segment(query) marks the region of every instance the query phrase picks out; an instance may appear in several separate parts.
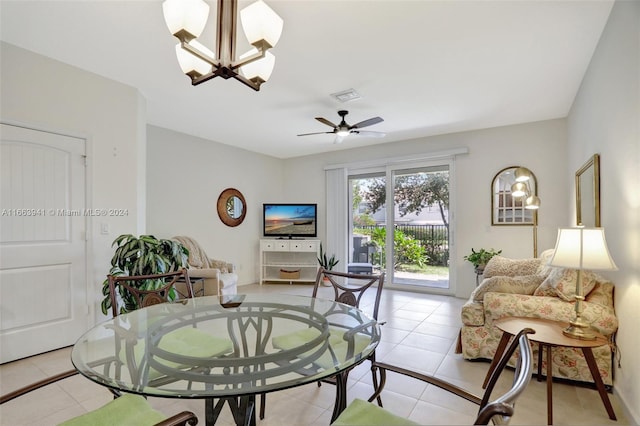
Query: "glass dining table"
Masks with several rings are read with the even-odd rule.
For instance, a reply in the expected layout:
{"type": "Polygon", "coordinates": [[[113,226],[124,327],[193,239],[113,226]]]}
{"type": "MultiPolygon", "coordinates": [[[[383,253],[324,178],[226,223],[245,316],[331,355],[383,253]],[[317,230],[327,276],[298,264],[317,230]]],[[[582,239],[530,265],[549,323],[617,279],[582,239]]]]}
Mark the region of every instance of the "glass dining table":
{"type": "Polygon", "coordinates": [[[203,399],[205,403],[205,425],[214,425],[224,405],[228,404],[237,425],[255,425],[255,400],[257,395],[315,382],[335,376],[337,387],[332,422],[346,406],[346,376],[348,371],[371,355],[380,340],[380,328],[377,322],[357,308],[325,299],[282,294],[248,294],[231,296],[210,296],[154,305],[121,315],[95,326],[80,337],[73,347],[71,357],[73,365],[82,375],[99,384],[115,390],[153,397],[203,399]]]}

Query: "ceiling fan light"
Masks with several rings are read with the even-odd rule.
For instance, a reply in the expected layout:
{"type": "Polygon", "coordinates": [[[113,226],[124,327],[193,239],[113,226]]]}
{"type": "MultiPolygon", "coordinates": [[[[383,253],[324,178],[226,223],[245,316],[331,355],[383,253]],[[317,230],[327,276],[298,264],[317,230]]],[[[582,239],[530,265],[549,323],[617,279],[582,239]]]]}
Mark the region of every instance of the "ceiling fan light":
{"type": "Polygon", "coordinates": [[[344,137],[350,134],[350,131],[347,129],[341,129],[337,130],[336,134],[341,137],[344,137]]]}
{"type": "MultiPolygon", "coordinates": [[[[266,52],[264,58],[259,59],[242,66],[240,70],[243,76],[250,80],[258,78],[266,82],[270,77],[274,68],[275,62],[275,56],[269,52],[266,52]]],[[[239,57],[242,59],[254,55],[259,52],[256,48],[253,48],[239,57]]]]}
{"type": "Polygon", "coordinates": [[[168,28],[173,36],[181,32],[186,32],[191,36],[188,40],[199,37],[203,30],[207,21],[209,13],[209,5],[202,0],[165,0],[163,4],[163,10],[164,18],[168,28]]]}
{"type": "Polygon", "coordinates": [[[261,40],[265,40],[271,47],[275,46],[281,35],[283,27],[283,19],[278,15],[267,5],[261,0],[257,1],[240,11],[242,26],[245,34],[250,44],[253,44],[261,40]]]}
{"type": "Polygon", "coordinates": [[[526,185],[522,182],[515,182],[511,187],[511,195],[514,197],[519,198],[524,196],[527,195],[527,189],[526,185]]]}
{"type": "MultiPolygon", "coordinates": [[[[200,75],[204,75],[210,73],[212,69],[212,65],[182,48],[180,42],[176,46],[176,53],[179,64],[183,72],[188,75],[192,74],[194,72],[200,75]]],[[[213,52],[200,43],[194,40],[193,40],[188,43],[195,48],[210,56],[213,56],[213,52]]]]}

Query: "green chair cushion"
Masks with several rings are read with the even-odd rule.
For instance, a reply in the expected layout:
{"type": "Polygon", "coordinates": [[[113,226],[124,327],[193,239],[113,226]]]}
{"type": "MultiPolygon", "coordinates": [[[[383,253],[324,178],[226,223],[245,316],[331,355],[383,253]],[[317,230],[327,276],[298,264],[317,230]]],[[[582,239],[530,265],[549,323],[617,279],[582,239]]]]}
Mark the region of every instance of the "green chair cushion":
{"type": "Polygon", "coordinates": [[[161,340],[159,344],[160,348],[167,351],[178,354],[204,358],[219,356],[230,352],[234,349],[231,340],[224,338],[215,337],[196,328],[189,327],[176,330],[165,335],[161,340]]]}
{"type": "MultiPolygon", "coordinates": [[[[162,337],[159,344],[159,348],[171,353],[188,356],[203,358],[209,358],[219,356],[233,351],[233,347],[232,342],[228,339],[211,336],[211,335],[196,328],[189,327],[176,330],[169,333],[162,337]]],[[[145,344],[144,340],[139,340],[134,348],[134,354],[137,364],[139,364],[145,351],[145,344]]],[[[170,367],[178,369],[188,367],[177,363],[164,361],[162,363],[170,367]]],[[[159,372],[150,368],[149,375],[149,379],[154,379],[162,376],[159,372]]],[[[123,347],[120,354],[120,359],[125,360],[125,350],[123,347]]]]}
{"type": "MultiPolygon", "coordinates": [[[[280,336],[277,336],[272,339],[272,344],[276,349],[287,350],[293,349],[302,345],[310,341],[319,336],[320,331],[314,328],[308,328],[280,336]]],[[[348,342],[343,338],[345,330],[331,327],[330,330],[329,343],[339,361],[346,360],[348,349],[348,342]]],[[[330,352],[326,352],[313,362],[317,365],[325,369],[334,367],[335,363],[330,352]]],[[[359,353],[363,351],[370,342],[370,338],[360,335],[355,335],[354,353],[359,353]]],[[[301,354],[302,359],[307,354],[301,354]]]]}
{"type": "MultiPolygon", "coordinates": [[[[284,350],[296,348],[316,338],[320,335],[320,331],[315,328],[308,328],[300,330],[294,332],[279,336],[272,337],[272,343],[275,348],[284,350]]],[[[339,343],[332,341],[334,338],[333,333],[330,337],[330,344],[339,343]]]]}
{"type": "Polygon", "coordinates": [[[332,424],[332,426],[354,426],[358,425],[367,426],[373,426],[378,425],[385,426],[408,425],[417,425],[417,423],[405,418],[393,414],[378,406],[360,399],[354,399],[332,424]]]}
{"type": "Polygon", "coordinates": [[[161,413],[153,409],[142,396],[130,394],[123,394],[122,396],[112,401],[98,409],[88,413],[69,420],[59,426],[152,426],[168,418],[161,413]]]}

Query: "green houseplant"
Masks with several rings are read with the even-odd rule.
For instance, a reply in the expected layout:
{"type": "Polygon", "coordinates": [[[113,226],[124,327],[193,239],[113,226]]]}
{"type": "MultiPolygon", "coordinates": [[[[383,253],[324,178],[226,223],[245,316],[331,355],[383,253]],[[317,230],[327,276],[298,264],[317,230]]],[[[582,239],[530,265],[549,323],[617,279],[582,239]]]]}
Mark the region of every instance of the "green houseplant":
{"type": "Polygon", "coordinates": [[[335,258],[335,255],[328,256],[326,252],[324,252],[323,247],[321,242],[320,245],[320,252],[318,258],[317,258],[320,265],[322,267],[327,270],[332,270],[334,266],[336,266],[339,262],[339,260],[335,258]]]}
{"type": "Polygon", "coordinates": [[[471,250],[471,254],[464,256],[464,260],[471,262],[477,272],[482,272],[485,266],[489,260],[493,257],[502,253],[502,250],[498,250],[492,249],[486,250],[482,248],[476,251],[472,248],[471,250]]]}
{"type": "MultiPolygon", "coordinates": [[[[111,246],[117,246],[111,261],[112,266],[109,272],[111,275],[120,276],[144,275],[159,274],[174,271],[187,266],[188,251],[183,245],[176,241],[165,239],[158,239],[151,235],[143,235],[139,237],[129,234],[123,234],[115,239],[111,246]]],[[[123,303],[121,313],[132,311],[138,308],[135,298],[124,288],[119,286],[118,291],[123,303]]],[[[101,303],[102,312],[106,315],[111,306],[108,279],[102,282],[102,293],[104,297],[101,303]]],[[[158,288],[165,283],[161,280],[148,280],[140,282],[140,289],[151,289],[158,288]]],[[[175,299],[175,289],[173,293],[168,296],[175,299]]]]}

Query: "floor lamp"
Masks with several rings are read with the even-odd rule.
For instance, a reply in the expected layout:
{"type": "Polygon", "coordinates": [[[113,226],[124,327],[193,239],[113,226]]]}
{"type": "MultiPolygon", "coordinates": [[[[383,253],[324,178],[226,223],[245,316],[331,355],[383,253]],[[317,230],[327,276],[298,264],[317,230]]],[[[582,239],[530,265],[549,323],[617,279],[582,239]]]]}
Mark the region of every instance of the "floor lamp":
{"type": "Polygon", "coordinates": [[[524,198],[524,207],[528,210],[533,210],[533,254],[536,259],[538,255],[537,240],[537,211],[539,208],[541,203],[540,199],[531,188],[530,182],[533,177],[533,173],[528,169],[524,167],[519,167],[514,171],[515,178],[515,182],[511,187],[511,195],[515,198],[524,198]]]}
{"type": "Polygon", "coordinates": [[[579,227],[573,228],[559,229],[554,253],[548,265],[577,269],[575,318],[562,333],[569,337],[584,340],[594,340],[595,336],[591,330],[589,324],[585,322],[582,316],[584,296],[582,282],[582,270],[617,270],[616,266],[610,255],[606,242],[603,228],[589,228],[579,227]]]}

